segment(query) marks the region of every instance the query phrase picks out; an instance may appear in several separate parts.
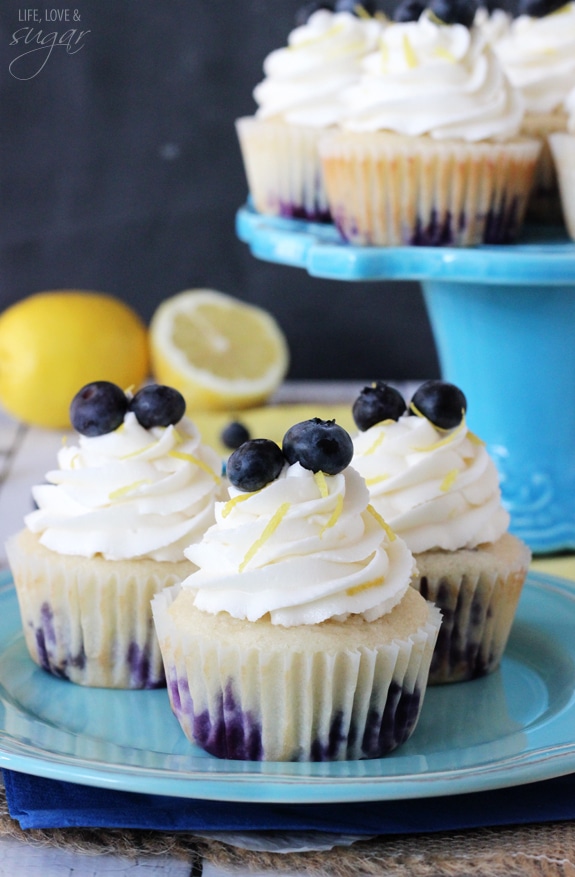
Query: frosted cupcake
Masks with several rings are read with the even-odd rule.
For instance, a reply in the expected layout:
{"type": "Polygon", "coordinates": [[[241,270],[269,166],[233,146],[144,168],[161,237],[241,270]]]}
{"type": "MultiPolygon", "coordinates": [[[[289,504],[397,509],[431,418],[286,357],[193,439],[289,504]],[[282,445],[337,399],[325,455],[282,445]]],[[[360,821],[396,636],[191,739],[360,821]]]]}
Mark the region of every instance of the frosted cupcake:
{"type": "Polygon", "coordinates": [[[283,439],[283,449],[266,439],[247,441],[228,460],[229,500],[216,504],[216,524],[185,555],[200,568],[181,584],[154,597],[153,613],[166,668],[171,705],[187,737],[213,755],[237,759],[284,761],[325,761],[379,757],[396,748],[412,734],[419,716],[440,620],[439,611],[408,586],[413,570],[413,556],[370,506],[365,482],[349,464],[353,449],[350,436],[334,422],[315,419],[290,428],[283,439]]]}
{"type": "Polygon", "coordinates": [[[412,585],[440,608],[444,617],[430,671],[430,683],[461,681],[488,674],[499,666],[508,638],[530,560],[529,548],[508,532],[509,516],[502,506],[497,470],[482,441],[466,427],[466,399],[459,389],[448,383],[433,380],[421,386],[412,399],[409,412],[399,392],[382,383],[364,389],[354,404],[353,414],[360,431],[355,438],[353,464],[366,480],[373,506],[412,550],[418,569],[412,585]]]}
{"type": "Polygon", "coordinates": [[[184,415],[186,403],[177,391],[157,385],[146,386],[131,398],[110,382],[96,382],[81,389],[71,404],[71,422],[79,434],[77,444],[64,444],[58,454],[58,468],[46,474],[46,483],[32,488],[37,508],[25,517],[25,528],[8,541],[6,548],[15,583],[28,651],[35,662],[54,675],[83,685],[116,688],[153,688],[166,684],[149,603],[154,593],[186,577],[195,568],[183,553],[184,547],[199,539],[214,520],[214,504],[221,481],[219,456],[202,444],[196,428],[184,415]]]}
{"type": "Polygon", "coordinates": [[[562,219],[556,174],[548,140],[550,133],[565,131],[567,118],[564,103],[569,92],[575,85],[575,2],[565,3],[561,0],[521,0],[518,9],[518,17],[513,21],[508,33],[494,44],[495,50],[510,80],[520,91],[525,101],[526,112],[521,129],[527,136],[540,138],[542,147],[537,167],[532,197],[529,206],[529,216],[539,220],[556,222],[562,219]]]}
{"type": "Polygon", "coordinates": [[[349,12],[336,13],[323,7],[313,13],[306,22],[295,28],[288,37],[288,45],[269,54],[264,62],[265,78],[254,89],[254,98],[258,106],[255,116],[239,118],[236,124],[249,188],[255,207],[260,213],[322,222],[330,219],[317,150],[318,137],[328,128],[338,123],[341,113],[341,92],[359,77],[361,58],[375,47],[381,24],[376,18],[354,16],[349,12]]]}
{"type": "Polygon", "coordinates": [[[472,246],[483,242],[506,243],[515,240],[521,228],[540,144],[519,136],[524,110],[523,98],[508,81],[481,28],[473,24],[475,6],[462,0],[436,0],[414,21],[394,22],[381,30],[378,50],[364,59],[362,78],[342,96],[348,107],[338,132],[329,132],[319,145],[331,214],[343,237],[352,244],[384,246],[413,245],[472,246]]]}
{"type": "Polygon", "coordinates": [[[562,207],[562,212],[570,237],[575,241],[575,86],[565,100],[564,105],[565,111],[568,117],[566,132],[557,132],[550,134],[548,139],[557,175],[559,191],[562,207]]]}

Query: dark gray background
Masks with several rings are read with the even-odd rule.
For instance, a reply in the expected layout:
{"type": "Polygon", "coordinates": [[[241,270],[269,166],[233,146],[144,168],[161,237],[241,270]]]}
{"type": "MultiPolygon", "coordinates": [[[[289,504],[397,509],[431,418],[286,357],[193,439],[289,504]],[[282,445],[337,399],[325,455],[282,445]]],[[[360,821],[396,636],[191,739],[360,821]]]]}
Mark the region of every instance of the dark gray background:
{"type": "Polygon", "coordinates": [[[350,283],[310,278],[304,271],[257,261],[235,236],[235,212],[246,199],[246,184],[233,121],[255,109],[251,90],[262,77],[262,60],[269,51],[285,44],[299,0],[78,0],[77,3],[2,0],[0,7],[0,308],[37,290],[72,287],[107,291],[129,301],[147,322],[162,299],[189,287],[209,286],[269,308],[286,332],[293,357],[289,378],[371,379],[379,377],[407,380],[438,376],[438,360],[419,286],[412,283],[350,283]],[[23,34],[86,29],[82,50],[69,54],[63,45],[15,60],[38,42],[22,43],[23,34]],[[69,23],[46,23],[45,10],[70,11],[69,23]],[[41,22],[23,22],[24,9],[37,9],[41,22]],[[20,43],[10,45],[20,27],[20,43]]]}

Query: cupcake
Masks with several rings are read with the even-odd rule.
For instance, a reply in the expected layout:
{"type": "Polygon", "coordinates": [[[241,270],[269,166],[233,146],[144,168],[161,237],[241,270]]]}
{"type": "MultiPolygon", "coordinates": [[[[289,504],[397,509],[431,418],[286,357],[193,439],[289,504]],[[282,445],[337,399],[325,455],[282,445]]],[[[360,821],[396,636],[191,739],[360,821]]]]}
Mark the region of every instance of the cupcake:
{"type": "Polygon", "coordinates": [[[412,551],[418,568],[411,585],[439,607],[444,617],[432,662],[429,683],[464,681],[488,674],[500,666],[530,560],[530,551],[522,541],[508,532],[509,516],[502,506],[497,470],[482,441],[466,427],[466,398],[460,390],[447,382],[431,381],[422,385],[412,397],[409,410],[398,391],[380,382],[363,389],[353,405],[353,416],[360,431],[354,439],[353,465],[365,478],[373,506],[412,551]]]}
{"type": "Polygon", "coordinates": [[[431,658],[441,618],[437,609],[409,586],[414,567],[411,552],[372,508],[364,481],[349,464],[354,449],[349,434],[334,422],[315,418],[288,429],[281,448],[269,439],[248,440],[228,458],[229,498],[216,504],[216,521],[200,542],[186,550],[186,556],[199,568],[180,584],[153,597],[153,613],[165,665],[171,706],[187,737],[212,755],[236,759],[276,761],[326,761],[380,757],[396,748],[412,734],[421,710],[431,658]]]}
{"type": "Polygon", "coordinates": [[[541,139],[542,147],[536,171],[532,195],[528,209],[528,218],[548,222],[561,222],[562,216],[555,169],[548,138],[551,133],[565,131],[567,118],[564,105],[567,94],[575,85],[575,2],[566,3],[562,0],[519,0],[518,13],[507,34],[495,42],[494,48],[509,79],[522,94],[526,110],[522,125],[523,134],[541,139]]]}
{"type": "Polygon", "coordinates": [[[341,111],[341,92],[356,80],[359,74],[361,58],[375,47],[381,23],[374,17],[359,17],[349,12],[334,12],[328,8],[320,8],[293,30],[288,37],[288,45],[270,53],[264,61],[264,79],[254,88],[254,98],[258,106],[255,115],[240,118],[236,123],[248,184],[255,208],[263,214],[324,222],[330,221],[317,150],[318,138],[324,131],[338,122],[341,111]]]}
{"type": "Polygon", "coordinates": [[[548,139],[557,175],[559,192],[562,206],[562,212],[570,237],[575,241],[575,86],[565,100],[564,107],[568,117],[567,128],[566,132],[557,132],[550,134],[548,139]]]}
{"type": "Polygon", "coordinates": [[[46,474],[46,483],[32,488],[37,508],[25,517],[25,527],[7,542],[6,550],[14,579],[28,652],[36,663],[54,675],[87,686],[118,688],[155,688],[166,684],[161,659],[149,604],[154,593],[185,578],[195,568],[183,553],[184,547],[199,539],[214,520],[214,505],[221,480],[221,464],[215,452],[203,446],[196,428],[185,416],[185,402],[177,391],[156,384],[144,387],[132,397],[113,384],[101,380],[82,388],[71,403],[71,422],[79,434],[77,443],[63,445],[58,454],[58,468],[46,474]]]}
{"type": "Polygon", "coordinates": [[[345,240],[356,245],[394,246],[403,245],[473,246],[482,243],[507,243],[516,239],[521,229],[540,143],[518,136],[524,112],[523,98],[508,81],[481,28],[474,24],[475,6],[463,0],[433,0],[416,21],[396,21],[381,30],[378,49],[363,60],[361,81],[347,89],[342,99],[348,105],[338,130],[326,133],[319,146],[327,195],[333,219],[345,240]]]}

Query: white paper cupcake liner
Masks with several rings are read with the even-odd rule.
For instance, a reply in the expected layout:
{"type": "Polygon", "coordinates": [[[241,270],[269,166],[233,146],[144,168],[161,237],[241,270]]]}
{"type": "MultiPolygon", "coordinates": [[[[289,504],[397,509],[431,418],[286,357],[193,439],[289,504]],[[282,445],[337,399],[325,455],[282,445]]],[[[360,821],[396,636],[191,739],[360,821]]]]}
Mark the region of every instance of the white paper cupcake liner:
{"type": "Polygon", "coordinates": [[[6,549],[14,579],[28,652],[37,664],[54,675],[85,686],[116,688],[157,688],[165,685],[163,665],[151,614],[151,599],[156,592],[179,581],[195,568],[189,562],[111,561],[60,555],[44,548],[36,536],[24,530],[7,541],[6,549]]]}
{"type": "Polygon", "coordinates": [[[408,137],[385,132],[356,133],[341,132],[326,134],[319,145],[327,194],[333,220],[347,241],[360,246],[401,246],[405,245],[472,246],[482,243],[508,243],[515,240],[521,229],[532,184],[535,165],[541,146],[538,141],[525,139],[506,143],[468,143],[456,141],[436,141],[426,137],[408,137]]]}
{"type": "Polygon", "coordinates": [[[218,618],[186,607],[186,625],[175,624],[170,608],[179,592],[177,586],[154,597],[152,608],[165,665],[171,706],[187,737],[215,756],[256,761],[326,761],[381,757],[406,741],[416,727],[426,688],[429,667],[441,619],[439,611],[429,603],[426,622],[406,638],[371,648],[352,646],[353,634],[337,651],[327,652],[285,647],[291,636],[298,638],[298,629],[283,629],[281,644],[273,645],[273,634],[261,640],[258,623],[233,621],[241,635],[231,638],[218,632],[218,618]]]}
{"type": "Polygon", "coordinates": [[[520,541],[507,534],[500,541],[502,551],[496,546],[492,555],[488,549],[456,552],[449,557],[448,552],[429,552],[415,557],[419,573],[412,585],[428,600],[434,602],[441,611],[443,620],[431,664],[429,678],[430,685],[469,680],[489,674],[499,666],[506,647],[529,564],[530,552],[520,541]]]}
{"type": "Polygon", "coordinates": [[[281,121],[259,119],[255,117],[244,117],[236,121],[236,128],[240,144],[248,184],[255,208],[264,215],[282,216],[319,222],[330,222],[329,209],[323,181],[321,165],[317,150],[317,143],[323,131],[319,129],[290,125],[281,121]]]}
{"type": "Polygon", "coordinates": [[[571,239],[575,240],[575,134],[561,133],[557,133],[549,135],[549,144],[556,169],[564,219],[571,239]]]}

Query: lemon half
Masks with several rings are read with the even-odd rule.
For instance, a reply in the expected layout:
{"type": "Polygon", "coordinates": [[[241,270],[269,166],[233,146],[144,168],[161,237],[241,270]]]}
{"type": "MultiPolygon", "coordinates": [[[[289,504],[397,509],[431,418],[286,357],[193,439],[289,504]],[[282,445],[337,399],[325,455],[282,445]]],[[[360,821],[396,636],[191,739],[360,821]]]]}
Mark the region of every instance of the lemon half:
{"type": "Polygon", "coordinates": [[[190,410],[220,411],[227,409],[241,409],[261,404],[267,400],[285,378],[289,364],[289,350],[284,334],[274,317],[265,310],[224,293],[210,289],[191,289],[179,293],[163,301],[153,315],[150,325],[150,341],[153,375],[158,382],[174,387],[182,393],[190,410]]]}
{"type": "Polygon", "coordinates": [[[11,305],[0,316],[0,401],[8,413],[30,425],[57,428],[69,428],[69,405],[76,392],[87,383],[97,380],[110,380],[125,389],[132,385],[138,386],[147,378],[149,370],[148,328],[130,306],[110,295],[93,291],[56,290],[36,293],[11,305]]]}

